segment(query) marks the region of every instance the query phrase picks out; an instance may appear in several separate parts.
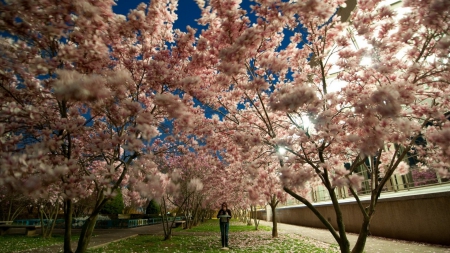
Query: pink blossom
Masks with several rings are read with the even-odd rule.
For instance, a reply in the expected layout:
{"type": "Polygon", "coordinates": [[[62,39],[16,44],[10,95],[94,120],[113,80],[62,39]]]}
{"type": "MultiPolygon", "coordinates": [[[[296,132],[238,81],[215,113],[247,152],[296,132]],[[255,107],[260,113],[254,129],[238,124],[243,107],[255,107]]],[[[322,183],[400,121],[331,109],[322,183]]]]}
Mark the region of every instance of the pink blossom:
{"type": "Polygon", "coordinates": [[[437,172],[441,178],[448,178],[450,177],[449,174],[450,176],[448,169],[443,168],[439,168],[437,172]]]}
{"type": "Polygon", "coordinates": [[[408,174],[409,170],[409,166],[406,162],[402,161],[398,164],[398,165],[395,171],[394,172],[395,174],[404,175],[408,174]]]}
{"type": "Polygon", "coordinates": [[[278,93],[271,97],[270,105],[273,110],[285,111],[289,112],[294,111],[305,104],[310,103],[314,103],[317,99],[315,91],[310,87],[306,85],[301,85],[303,86],[286,88],[281,89],[278,93]]]}
{"type": "Polygon", "coordinates": [[[249,187],[247,190],[249,195],[249,199],[253,202],[255,202],[259,200],[260,198],[259,192],[254,189],[253,187],[249,187]]]}
{"type": "Polygon", "coordinates": [[[189,191],[196,192],[201,191],[203,188],[203,184],[199,178],[193,178],[193,180],[192,178],[188,184],[188,187],[187,187],[189,191]]]}
{"type": "Polygon", "coordinates": [[[363,180],[364,182],[364,177],[361,176],[357,174],[353,174],[348,176],[349,184],[351,187],[357,190],[361,189],[362,185],[363,180]]]}
{"type": "Polygon", "coordinates": [[[371,97],[371,102],[374,103],[375,109],[381,116],[386,117],[393,117],[399,114],[401,107],[398,101],[398,93],[394,90],[389,91],[386,89],[379,89],[378,91],[374,92],[372,96],[371,97]]]}

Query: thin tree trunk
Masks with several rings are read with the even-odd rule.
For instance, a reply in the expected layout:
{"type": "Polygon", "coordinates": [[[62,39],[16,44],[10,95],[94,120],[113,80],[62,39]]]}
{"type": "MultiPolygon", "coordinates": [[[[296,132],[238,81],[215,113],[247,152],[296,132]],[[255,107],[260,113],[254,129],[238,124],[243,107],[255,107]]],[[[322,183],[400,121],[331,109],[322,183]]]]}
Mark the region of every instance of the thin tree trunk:
{"type": "Polygon", "coordinates": [[[272,221],[273,225],[272,232],[272,237],[274,238],[278,237],[277,223],[276,208],[279,202],[276,197],[276,195],[272,195],[269,205],[271,207],[272,215],[272,221]]]}
{"type": "MultiPolygon", "coordinates": [[[[45,239],[49,238],[49,230],[48,228],[49,224],[49,220],[52,220],[48,218],[50,217],[49,216],[46,212],[45,207],[40,210],[41,216],[41,221],[42,235],[45,239]],[[45,215],[45,220],[47,220],[47,222],[48,223],[44,224],[44,217],[45,215]]],[[[50,210],[48,210],[49,212],[49,214],[51,214],[50,210]]],[[[47,204],[48,206],[48,203],[47,204]]]]}
{"type": "Polygon", "coordinates": [[[335,212],[336,216],[336,221],[338,226],[339,234],[341,239],[339,245],[341,249],[341,252],[344,253],[350,252],[350,244],[347,238],[344,221],[343,220],[342,212],[335,193],[334,189],[328,189],[329,194],[333,204],[333,208],[335,212]]]}
{"type": "Polygon", "coordinates": [[[71,244],[71,235],[72,220],[73,204],[72,200],[68,199],[67,199],[65,200],[64,201],[64,218],[65,222],[64,229],[65,227],[64,236],[64,253],[72,253],[71,244]]]}
{"type": "Polygon", "coordinates": [[[10,221],[12,217],[11,218],[12,205],[13,201],[11,200],[10,199],[10,203],[9,207],[7,220],[10,221]]]}
{"type": "MultiPolygon", "coordinates": [[[[317,209],[307,200],[294,192],[288,188],[284,187],[284,191],[285,191],[296,199],[300,201],[304,204],[314,213],[330,232],[333,236],[338,244],[342,253],[350,253],[350,244],[345,234],[345,232],[343,238],[341,233],[338,234],[331,224],[327,221],[317,209]]],[[[337,207],[333,204],[334,208],[336,208],[337,207]]]]}
{"type": "Polygon", "coordinates": [[[369,219],[365,219],[361,227],[358,237],[357,241],[351,252],[354,253],[362,253],[364,250],[367,237],[369,233],[370,217],[369,219]]]}
{"type": "Polygon", "coordinates": [[[38,207],[38,210],[41,223],[41,233],[43,238],[47,239],[52,237],[52,232],[53,232],[57,217],[59,208],[59,202],[57,202],[55,207],[53,208],[49,208],[48,210],[48,214],[46,213],[45,208],[38,207]],[[47,221],[47,224],[44,223],[44,217],[47,221]]]}
{"type": "Polygon", "coordinates": [[[191,203],[190,199],[189,198],[186,202],[186,205],[184,211],[186,218],[186,227],[187,229],[191,229],[193,225],[193,219],[189,219],[190,216],[191,218],[193,214],[192,211],[187,207],[192,206],[191,203]]]}
{"type": "Polygon", "coordinates": [[[161,210],[164,233],[164,240],[170,240],[172,236],[172,229],[173,221],[169,226],[169,222],[167,214],[167,209],[165,201],[165,199],[163,196],[162,206],[161,210]]]}
{"type": "Polygon", "coordinates": [[[193,212],[193,220],[192,224],[193,226],[197,226],[198,224],[198,214],[199,204],[196,204],[196,205],[193,212]]]}
{"type": "Polygon", "coordinates": [[[164,235],[165,235],[165,237],[168,232],[168,228],[166,228],[166,220],[167,216],[166,218],[167,211],[165,206],[164,197],[162,197],[162,204],[160,210],[162,220],[164,235]]]}
{"type": "Polygon", "coordinates": [[[256,206],[252,206],[251,204],[250,209],[251,207],[250,216],[250,222],[251,224],[251,219],[253,219],[255,227],[255,230],[258,230],[259,222],[258,218],[257,217],[257,213],[256,206]]]}
{"type": "Polygon", "coordinates": [[[13,200],[10,200],[10,203],[8,212],[7,216],[6,221],[14,221],[19,214],[22,213],[23,209],[25,209],[25,206],[22,206],[16,207],[14,212],[12,212],[13,202],[13,200]]]}
{"type": "Polygon", "coordinates": [[[97,207],[87,220],[85,222],[82,228],[79,240],[78,241],[78,245],[76,251],[76,253],[82,253],[86,252],[95,227],[99,212],[101,208],[104,205],[101,205],[101,207],[97,207]]]}
{"type": "Polygon", "coordinates": [[[60,203],[58,202],[57,201],[56,206],[54,210],[54,215],[52,219],[52,222],[51,227],[50,227],[47,235],[49,238],[53,236],[52,235],[56,222],[58,214],[59,209],[60,207],[59,208],[60,203]]]}
{"type": "Polygon", "coordinates": [[[204,209],[201,209],[200,211],[199,218],[199,222],[202,223],[204,222],[205,214],[205,213],[204,209]]]}
{"type": "Polygon", "coordinates": [[[272,212],[272,221],[273,225],[272,232],[272,237],[274,238],[278,237],[277,222],[277,218],[275,208],[276,210],[276,205],[270,205],[272,212]]]}
{"type": "Polygon", "coordinates": [[[387,180],[384,180],[378,184],[376,180],[378,178],[376,170],[373,177],[375,178],[372,182],[372,186],[375,186],[371,193],[371,198],[369,206],[364,208],[360,200],[357,196],[355,191],[350,188],[350,190],[355,197],[364,219],[358,237],[357,241],[352,250],[352,253],[362,253],[364,249],[367,238],[370,232],[370,223],[375,211],[376,206],[381,192],[387,180]]]}
{"type": "Polygon", "coordinates": [[[93,211],[89,217],[85,222],[82,228],[78,242],[76,253],[82,253],[86,252],[95,227],[98,216],[98,215],[105,204],[106,204],[107,200],[104,196],[102,192],[100,195],[93,211]]]}
{"type": "Polygon", "coordinates": [[[45,231],[43,219],[43,212],[41,206],[38,206],[38,210],[41,226],[41,233],[43,238],[46,238],[45,233],[45,231]]]}

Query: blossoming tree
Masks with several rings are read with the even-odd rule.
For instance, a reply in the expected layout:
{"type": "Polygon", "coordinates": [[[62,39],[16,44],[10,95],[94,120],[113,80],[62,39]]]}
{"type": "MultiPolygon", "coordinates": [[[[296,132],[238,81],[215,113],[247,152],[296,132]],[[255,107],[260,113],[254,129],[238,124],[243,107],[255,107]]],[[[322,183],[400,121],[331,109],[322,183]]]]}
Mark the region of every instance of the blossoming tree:
{"type": "MultiPolygon", "coordinates": [[[[286,200],[287,194],[284,192],[282,182],[280,179],[280,174],[278,157],[271,154],[271,157],[259,158],[259,167],[256,171],[257,173],[254,177],[252,181],[252,187],[248,189],[249,195],[251,201],[257,201],[259,197],[265,205],[269,205],[271,209],[272,229],[272,238],[278,237],[276,209],[279,203],[284,203],[286,200]]],[[[256,204],[254,207],[254,213],[251,214],[256,220],[256,204]]]]}
{"type": "Polygon", "coordinates": [[[2,167],[0,183],[26,194],[44,192],[56,181],[61,181],[60,194],[64,198],[65,232],[64,252],[72,252],[70,242],[73,202],[77,198],[83,198],[93,193],[95,205],[83,227],[76,252],[85,252],[94,228],[98,212],[119,187],[128,186],[143,196],[151,198],[162,195],[161,178],[154,162],[156,156],[165,152],[173,146],[152,140],[161,133],[157,127],[167,118],[176,118],[173,133],[190,128],[195,118],[189,112],[197,112],[189,98],[175,95],[174,91],[180,89],[190,81],[183,78],[182,66],[187,60],[189,47],[184,44],[194,40],[192,33],[173,32],[172,25],[175,19],[176,1],[152,1],[150,5],[141,4],[126,17],[112,13],[113,1],[32,1],[18,1],[7,1],[0,3],[1,49],[2,53],[1,90],[0,139],[2,143],[0,156],[2,167]],[[176,41],[178,46],[169,49],[167,45],[176,41]]]}
{"type": "Polygon", "coordinates": [[[282,179],[285,191],[309,207],[336,239],[342,252],[350,252],[350,245],[346,236],[345,225],[335,189],[339,187],[348,187],[360,208],[362,220],[358,240],[351,251],[362,253],[381,190],[394,173],[408,174],[407,156],[413,154],[443,177],[448,175],[448,148],[443,144],[448,138],[449,123],[445,115],[449,112],[448,67],[449,50],[448,23],[450,5],[445,1],[403,1],[403,8],[410,11],[402,16],[381,1],[359,1],[357,7],[350,15],[351,22],[343,22],[335,12],[345,7],[345,1],[260,1],[251,7],[256,19],[254,23],[237,1],[210,1],[206,7],[198,0],[203,15],[199,22],[209,27],[200,35],[192,63],[192,73],[203,80],[192,94],[224,116],[224,120],[241,140],[270,146],[275,151],[283,149],[288,152],[280,157],[282,179]],[[312,186],[321,185],[328,192],[334,207],[336,228],[315,208],[304,194],[312,186]],[[356,172],[368,159],[371,176],[369,205],[364,207],[357,193],[363,179],[356,172]],[[427,140],[427,145],[419,145],[417,139],[423,135],[427,140]],[[287,43],[285,36],[287,29],[292,35],[287,43]],[[364,62],[365,56],[372,59],[371,65],[364,62]],[[354,47],[354,38],[363,42],[354,47]]]}

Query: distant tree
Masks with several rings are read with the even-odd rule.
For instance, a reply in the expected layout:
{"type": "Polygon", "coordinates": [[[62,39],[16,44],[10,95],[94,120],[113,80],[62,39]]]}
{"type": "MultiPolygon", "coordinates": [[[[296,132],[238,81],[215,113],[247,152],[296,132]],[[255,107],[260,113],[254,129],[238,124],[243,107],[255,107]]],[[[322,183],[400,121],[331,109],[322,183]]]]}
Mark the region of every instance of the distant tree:
{"type": "Polygon", "coordinates": [[[146,214],[159,214],[160,212],[161,207],[160,206],[156,201],[152,199],[148,205],[146,209],[146,214]]]}
{"type": "Polygon", "coordinates": [[[4,221],[13,221],[24,211],[27,206],[33,206],[29,198],[20,193],[14,192],[9,191],[6,187],[0,187],[0,219],[4,221]]]}
{"type": "Polygon", "coordinates": [[[123,198],[122,194],[120,190],[117,190],[117,195],[113,198],[107,201],[103,207],[101,213],[108,214],[122,214],[123,211],[125,206],[124,205],[123,198]]]}
{"type": "Polygon", "coordinates": [[[91,196],[83,198],[78,199],[75,203],[74,201],[73,210],[73,217],[81,217],[85,216],[89,214],[89,210],[91,210],[95,207],[94,205],[95,199],[94,201],[94,196],[91,195],[91,196]]]}
{"type": "Polygon", "coordinates": [[[46,195],[41,195],[40,198],[35,199],[35,204],[37,205],[38,213],[39,218],[41,222],[41,234],[43,238],[51,238],[54,228],[56,224],[56,220],[60,211],[63,202],[63,198],[61,197],[59,192],[55,188],[60,187],[57,185],[55,185],[54,188],[49,190],[46,195]]]}

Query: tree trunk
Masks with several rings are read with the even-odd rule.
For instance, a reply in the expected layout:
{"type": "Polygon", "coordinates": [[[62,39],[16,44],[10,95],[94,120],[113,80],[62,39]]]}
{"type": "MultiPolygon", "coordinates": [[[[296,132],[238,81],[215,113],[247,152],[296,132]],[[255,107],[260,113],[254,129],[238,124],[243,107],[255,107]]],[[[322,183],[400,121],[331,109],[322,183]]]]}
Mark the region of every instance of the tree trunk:
{"type": "Polygon", "coordinates": [[[10,199],[9,202],[10,203],[8,212],[7,217],[8,218],[2,220],[9,221],[14,221],[17,217],[18,216],[22,213],[23,209],[25,209],[26,206],[22,205],[23,204],[19,202],[19,206],[17,206],[14,208],[13,209],[13,204],[14,200],[12,199],[10,199]],[[11,211],[14,209],[14,212],[11,211]]]}
{"type": "Polygon", "coordinates": [[[362,253],[364,250],[367,237],[369,233],[370,217],[369,219],[365,219],[361,227],[359,235],[356,243],[352,250],[352,253],[362,253]]]}
{"type": "Polygon", "coordinates": [[[273,225],[272,232],[272,238],[274,238],[278,237],[277,222],[277,218],[275,210],[276,209],[276,205],[270,205],[272,212],[272,221],[273,225]]]}
{"type": "MultiPolygon", "coordinates": [[[[284,191],[286,192],[296,199],[300,201],[308,207],[325,226],[331,233],[335,239],[338,244],[341,251],[341,253],[350,253],[350,245],[345,233],[345,229],[343,235],[341,229],[339,234],[338,234],[331,224],[323,216],[308,200],[297,194],[288,188],[287,187],[283,187],[284,191]]],[[[340,212],[340,210],[338,205],[336,206],[333,202],[333,206],[335,209],[338,208],[340,212]]]]}
{"type": "Polygon", "coordinates": [[[49,226],[49,230],[47,235],[49,238],[53,236],[52,235],[54,228],[56,224],[56,222],[58,215],[59,210],[60,206],[59,208],[60,203],[58,201],[54,210],[54,215],[52,219],[52,223],[50,228],[49,226]]]}
{"type": "Polygon", "coordinates": [[[258,230],[259,222],[259,220],[257,218],[257,211],[256,206],[250,206],[251,208],[251,217],[249,218],[253,218],[255,227],[255,230],[258,230]]]}
{"type": "Polygon", "coordinates": [[[166,236],[168,233],[168,229],[166,225],[166,218],[167,220],[166,213],[166,208],[163,206],[162,205],[160,211],[161,215],[163,228],[164,234],[164,240],[166,240],[166,236]]]}
{"type": "Polygon", "coordinates": [[[186,204],[184,209],[184,213],[186,217],[186,227],[187,229],[191,229],[193,225],[193,211],[188,207],[192,207],[192,205],[189,197],[186,201],[186,204]]]}
{"type": "Polygon", "coordinates": [[[105,199],[105,198],[102,192],[98,198],[94,209],[87,220],[85,222],[82,228],[78,242],[76,253],[82,253],[86,252],[95,227],[98,216],[99,213],[106,203],[108,199],[105,199]]]}
{"type": "Polygon", "coordinates": [[[206,214],[204,209],[201,209],[200,214],[200,223],[203,223],[205,218],[205,216],[206,214]]]}
{"type": "MultiPolygon", "coordinates": [[[[248,214],[246,217],[247,221],[247,225],[250,226],[252,225],[252,221],[253,209],[252,205],[250,205],[250,211],[247,210],[248,214]]],[[[255,230],[257,230],[256,224],[255,226],[255,230]]]]}
{"type": "Polygon", "coordinates": [[[194,226],[198,226],[198,222],[199,208],[200,204],[196,204],[196,205],[193,212],[193,218],[192,216],[193,220],[192,225],[194,226]]]}
{"type": "MultiPolygon", "coordinates": [[[[172,236],[172,227],[174,223],[175,219],[171,220],[173,221],[169,223],[169,218],[167,214],[167,209],[165,199],[165,197],[162,197],[162,203],[161,210],[162,220],[164,232],[164,240],[170,240],[172,236]]],[[[183,204],[187,202],[186,198],[183,204]]],[[[181,210],[180,207],[179,210],[181,210]]]]}
{"type": "Polygon", "coordinates": [[[72,253],[71,244],[71,235],[72,220],[73,204],[72,200],[68,199],[67,199],[65,200],[64,201],[64,218],[65,222],[64,229],[65,227],[64,236],[64,253],[72,253]]]}
{"type": "Polygon", "coordinates": [[[48,216],[45,212],[45,208],[38,208],[40,214],[41,226],[42,237],[46,239],[51,238],[55,226],[58,213],[59,209],[59,202],[56,202],[56,206],[52,207],[50,207],[46,210],[48,211],[48,216]],[[44,224],[44,214],[45,216],[46,221],[47,219],[47,224],[44,224]]]}
{"type": "Polygon", "coordinates": [[[45,231],[44,220],[42,208],[42,206],[38,206],[39,220],[40,218],[41,228],[41,233],[43,238],[46,239],[45,231]]]}
{"type": "Polygon", "coordinates": [[[10,203],[8,212],[8,216],[6,220],[6,221],[10,221],[12,217],[11,216],[13,202],[14,201],[10,200],[9,205],[10,203]]]}
{"type": "Polygon", "coordinates": [[[38,210],[41,226],[41,233],[43,238],[46,239],[50,238],[52,235],[53,230],[55,225],[58,212],[59,208],[59,202],[57,202],[55,207],[49,207],[46,211],[45,204],[48,208],[48,203],[44,204],[43,202],[38,208],[38,210]],[[46,221],[47,219],[47,223],[44,222],[44,217],[46,221]]]}
{"type": "Polygon", "coordinates": [[[166,234],[164,238],[164,241],[169,240],[171,239],[172,235],[171,231],[170,233],[166,234]]]}
{"type": "Polygon", "coordinates": [[[76,251],[76,253],[82,253],[86,252],[95,227],[98,216],[99,210],[100,212],[101,207],[97,207],[87,220],[85,222],[82,228],[79,240],[78,241],[78,245],[76,251]]]}
{"type": "Polygon", "coordinates": [[[333,208],[335,212],[336,216],[336,222],[338,226],[339,236],[340,236],[339,245],[342,253],[349,253],[350,251],[350,244],[346,235],[345,226],[343,219],[342,211],[341,210],[334,189],[331,189],[327,188],[331,199],[333,204],[333,208]]]}

